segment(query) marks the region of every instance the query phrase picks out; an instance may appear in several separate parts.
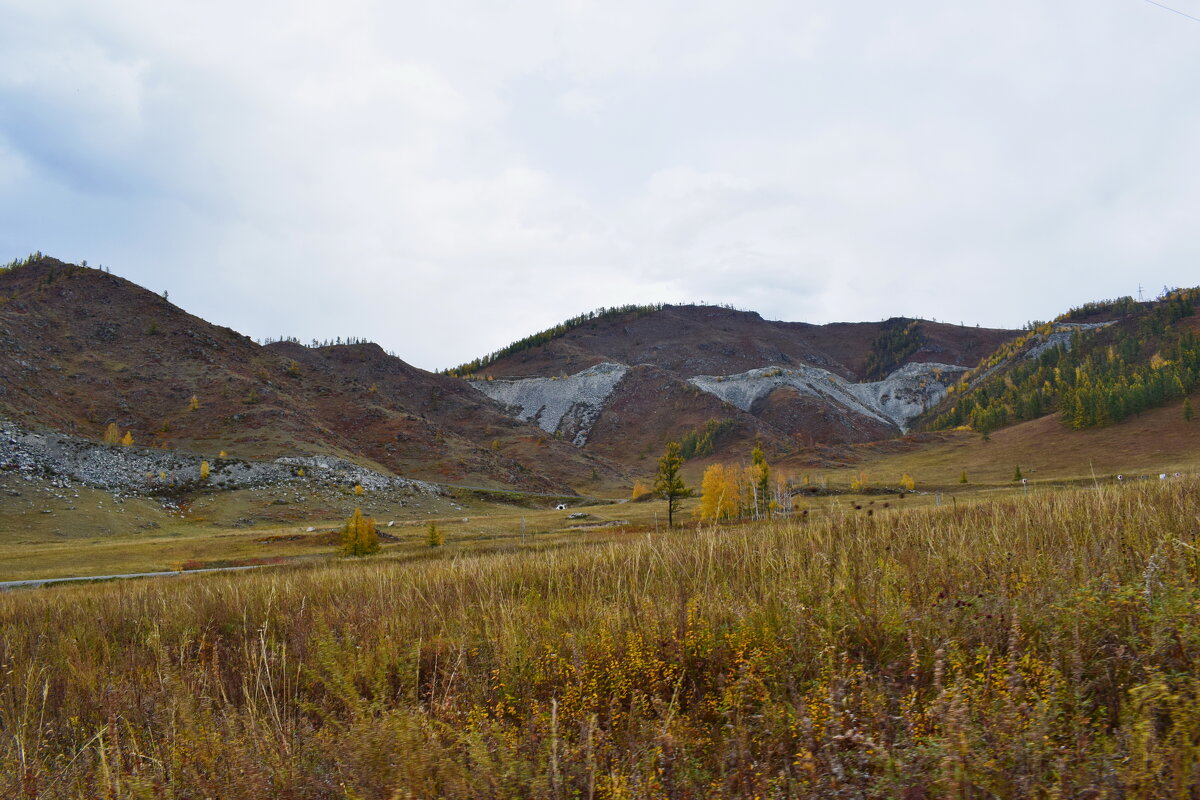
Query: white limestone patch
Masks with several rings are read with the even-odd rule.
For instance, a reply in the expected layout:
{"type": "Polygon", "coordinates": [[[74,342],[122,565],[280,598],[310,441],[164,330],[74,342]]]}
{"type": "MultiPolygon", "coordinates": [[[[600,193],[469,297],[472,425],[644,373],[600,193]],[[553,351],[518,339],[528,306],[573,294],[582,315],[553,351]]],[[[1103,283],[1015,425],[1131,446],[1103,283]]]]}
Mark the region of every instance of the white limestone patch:
{"type": "Polygon", "coordinates": [[[947,387],[967,369],[960,366],[931,363],[911,363],[900,368],[881,381],[864,383],[852,383],[829,371],[814,367],[804,366],[793,368],[765,367],[730,376],[697,376],[689,379],[692,384],[747,412],[760,400],[779,388],[787,386],[806,396],[829,402],[857,415],[865,416],[906,431],[909,422],[946,396],[947,387]]]}
{"type": "Polygon", "coordinates": [[[610,395],[629,370],[628,366],[612,363],[602,363],[570,376],[554,378],[529,378],[505,380],[471,380],[472,386],[500,404],[513,416],[524,421],[533,421],[548,433],[560,433],[577,446],[583,446],[610,395]]]}

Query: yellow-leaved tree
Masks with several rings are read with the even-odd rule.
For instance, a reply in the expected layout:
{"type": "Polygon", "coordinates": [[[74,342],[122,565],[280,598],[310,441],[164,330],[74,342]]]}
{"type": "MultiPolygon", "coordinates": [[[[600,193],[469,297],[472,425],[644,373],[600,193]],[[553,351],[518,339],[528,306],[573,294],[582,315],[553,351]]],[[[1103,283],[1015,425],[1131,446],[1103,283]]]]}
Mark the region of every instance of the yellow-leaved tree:
{"type": "Polygon", "coordinates": [[[901,487],[906,491],[913,491],[915,487],[915,481],[909,473],[903,473],[900,480],[901,487]]]}
{"type": "Polygon", "coordinates": [[[134,442],[131,431],[127,431],[121,441],[122,446],[131,446],[134,442]]]}
{"type": "Polygon", "coordinates": [[[102,440],[105,444],[115,445],[119,443],[121,436],[120,431],[116,423],[114,422],[107,426],[103,435],[102,440]]]}
{"type": "Polygon", "coordinates": [[[210,469],[209,464],[206,460],[202,460],[200,466],[199,472],[201,481],[205,481],[209,479],[210,469]]]}
{"type": "Polygon", "coordinates": [[[651,493],[651,489],[644,482],[640,480],[635,480],[631,494],[631,499],[636,500],[641,498],[651,493]]]}
{"type": "Polygon", "coordinates": [[[696,513],[700,520],[710,520],[733,519],[740,515],[740,484],[741,471],[737,467],[716,463],[706,469],[702,478],[700,503],[696,513]]]}
{"type": "Polygon", "coordinates": [[[195,411],[200,408],[200,404],[197,395],[193,394],[190,399],[189,404],[189,411],[195,411]]]}
{"type": "Polygon", "coordinates": [[[341,553],[348,556],[365,556],[378,552],[380,548],[380,543],[374,520],[369,517],[363,517],[361,509],[356,508],[353,514],[347,521],[343,527],[341,553]]]}
{"type": "Polygon", "coordinates": [[[360,484],[356,484],[353,491],[356,496],[361,496],[365,493],[364,487],[360,484]]]}

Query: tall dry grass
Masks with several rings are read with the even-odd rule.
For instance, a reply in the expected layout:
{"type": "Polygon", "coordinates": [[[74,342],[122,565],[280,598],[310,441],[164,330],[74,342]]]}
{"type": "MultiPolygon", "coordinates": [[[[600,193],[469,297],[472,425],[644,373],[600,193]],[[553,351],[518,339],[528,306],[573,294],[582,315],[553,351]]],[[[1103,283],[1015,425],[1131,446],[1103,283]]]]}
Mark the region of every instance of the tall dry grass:
{"type": "Polygon", "coordinates": [[[331,567],[14,592],[0,599],[0,796],[16,798],[260,798],[1145,797],[1194,797],[1200,778],[1200,595],[1197,591],[1200,482],[1182,482],[1036,495],[954,508],[835,513],[812,521],[669,533],[632,543],[493,555],[454,555],[414,564],[356,562],[331,567]]]}

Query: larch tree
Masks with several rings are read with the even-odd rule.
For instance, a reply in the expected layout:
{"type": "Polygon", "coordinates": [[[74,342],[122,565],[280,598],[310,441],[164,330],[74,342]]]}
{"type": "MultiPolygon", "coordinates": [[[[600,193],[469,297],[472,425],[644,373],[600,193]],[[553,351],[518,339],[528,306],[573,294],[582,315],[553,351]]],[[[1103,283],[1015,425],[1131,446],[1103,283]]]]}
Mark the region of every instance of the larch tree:
{"type": "Polygon", "coordinates": [[[127,431],[121,441],[121,446],[131,446],[134,442],[131,431],[127,431]]]}
{"type": "Polygon", "coordinates": [[[348,519],[343,528],[341,554],[349,556],[365,556],[378,552],[380,548],[379,538],[373,518],[363,516],[361,509],[356,508],[352,516],[348,519]]]}
{"type": "Polygon", "coordinates": [[[693,492],[687,488],[680,474],[680,469],[683,461],[681,451],[681,445],[677,442],[668,442],[664,454],[660,459],[654,487],[654,494],[667,501],[668,517],[668,527],[673,527],[673,517],[675,512],[680,506],[683,499],[692,496],[693,492]]]}

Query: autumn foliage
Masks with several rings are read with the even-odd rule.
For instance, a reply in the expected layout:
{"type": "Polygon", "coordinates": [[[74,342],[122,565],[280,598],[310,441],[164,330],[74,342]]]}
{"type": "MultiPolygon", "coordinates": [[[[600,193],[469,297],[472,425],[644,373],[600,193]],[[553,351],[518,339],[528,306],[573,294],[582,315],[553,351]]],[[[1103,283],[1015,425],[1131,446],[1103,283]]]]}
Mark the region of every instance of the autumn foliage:
{"type": "Polygon", "coordinates": [[[360,509],[356,508],[353,514],[345,523],[342,533],[342,544],[341,551],[343,555],[354,556],[364,556],[376,553],[380,550],[379,538],[374,519],[369,517],[364,517],[360,509]]]}

